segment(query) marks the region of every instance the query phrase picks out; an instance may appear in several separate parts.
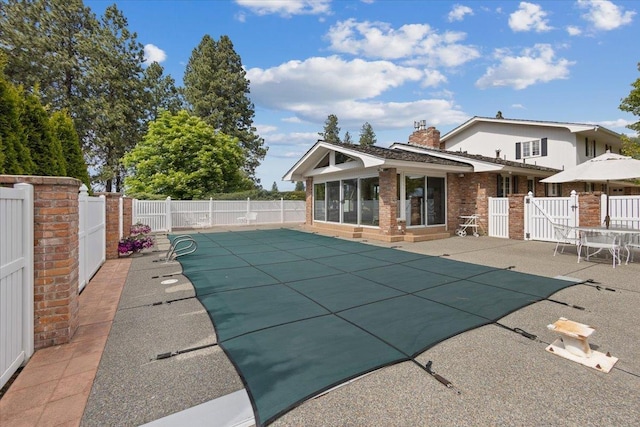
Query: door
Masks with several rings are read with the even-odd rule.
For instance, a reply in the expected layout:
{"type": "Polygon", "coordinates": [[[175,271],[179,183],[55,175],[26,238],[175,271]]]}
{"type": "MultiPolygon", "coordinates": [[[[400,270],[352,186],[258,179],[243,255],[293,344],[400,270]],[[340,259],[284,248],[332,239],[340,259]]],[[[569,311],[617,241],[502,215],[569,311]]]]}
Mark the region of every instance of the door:
{"type": "Polygon", "coordinates": [[[354,224],[358,224],[358,192],[357,179],[342,180],[343,200],[343,223],[354,224]]]}

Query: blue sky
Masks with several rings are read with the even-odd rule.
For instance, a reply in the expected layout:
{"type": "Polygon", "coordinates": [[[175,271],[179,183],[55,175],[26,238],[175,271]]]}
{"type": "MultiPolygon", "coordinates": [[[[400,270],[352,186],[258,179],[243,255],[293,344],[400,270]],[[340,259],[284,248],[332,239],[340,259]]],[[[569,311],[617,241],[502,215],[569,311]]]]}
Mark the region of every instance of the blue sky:
{"type": "MultiPolygon", "coordinates": [[[[246,69],[256,113],[254,123],[270,149],[257,174],[267,190],[275,180],[280,190],[293,189],[293,184],[281,181],[281,177],[317,140],[328,114],[336,114],[342,134],[347,130],[356,142],[363,123],[370,122],[377,136],[377,145],[386,147],[395,142],[406,142],[416,120],[425,120],[444,134],[473,116],[494,116],[499,109],[506,118],[596,123],[621,133],[634,134],[624,126],[639,119],[618,109],[621,99],[627,96],[639,75],[640,1],[477,1],[297,0],[174,1],[131,0],[115,2],[144,46],[148,61],[157,60],[181,86],[187,59],[206,33],[217,40],[222,35],[229,36],[246,69]]],[[[112,1],[84,1],[99,16],[112,1]]]]}

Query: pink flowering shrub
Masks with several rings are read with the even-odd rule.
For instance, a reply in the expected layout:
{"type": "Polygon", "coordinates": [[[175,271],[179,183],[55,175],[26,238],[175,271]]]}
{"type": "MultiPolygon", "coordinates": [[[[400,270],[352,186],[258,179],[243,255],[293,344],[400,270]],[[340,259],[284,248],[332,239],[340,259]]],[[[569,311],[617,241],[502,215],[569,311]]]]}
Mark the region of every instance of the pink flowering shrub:
{"type": "Polygon", "coordinates": [[[133,224],[130,229],[130,236],[120,240],[118,246],[118,251],[120,255],[126,255],[139,252],[143,249],[154,247],[154,238],[148,234],[151,232],[150,226],[140,223],[133,224]]]}

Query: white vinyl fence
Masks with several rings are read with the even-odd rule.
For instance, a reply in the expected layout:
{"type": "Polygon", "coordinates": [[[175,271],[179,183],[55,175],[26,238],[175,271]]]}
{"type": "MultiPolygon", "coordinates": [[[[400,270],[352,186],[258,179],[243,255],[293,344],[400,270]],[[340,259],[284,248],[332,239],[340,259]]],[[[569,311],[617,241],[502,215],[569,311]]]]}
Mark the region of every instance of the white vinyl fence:
{"type": "Polygon", "coordinates": [[[249,199],[236,201],[221,200],[187,201],[167,199],[162,201],[133,200],[132,206],[133,212],[133,223],[141,222],[150,226],[153,232],[170,232],[175,228],[207,228],[217,226],[256,224],[296,223],[305,221],[305,201],[276,200],[268,201],[253,201],[249,199]],[[254,215],[256,219],[251,219],[254,215]]]}
{"type": "Polygon", "coordinates": [[[81,291],[106,260],[106,199],[104,196],[94,197],[88,197],[87,188],[84,184],[80,187],[79,200],[79,232],[78,236],[79,244],[79,291],[81,291]]]}
{"type": "Polygon", "coordinates": [[[503,197],[499,198],[489,197],[488,200],[489,203],[488,208],[489,221],[488,222],[488,234],[490,237],[509,238],[509,199],[503,197]]]}
{"type": "MultiPolygon", "coordinates": [[[[636,229],[640,229],[640,196],[610,196],[609,201],[610,219],[612,226],[624,228],[636,229]]],[[[601,223],[604,223],[606,212],[606,196],[604,193],[601,197],[601,223]]]]}
{"type": "Polygon", "coordinates": [[[535,240],[557,242],[552,223],[560,224],[571,227],[575,227],[579,225],[579,214],[578,195],[573,189],[570,197],[533,197],[531,192],[525,197],[524,224],[525,240],[535,240]]]}
{"type": "Polygon", "coordinates": [[[28,184],[17,184],[12,188],[0,188],[0,389],[4,386],[18,368],[30,358],[34,350],[33,258],[33,187],[28,184]]]}

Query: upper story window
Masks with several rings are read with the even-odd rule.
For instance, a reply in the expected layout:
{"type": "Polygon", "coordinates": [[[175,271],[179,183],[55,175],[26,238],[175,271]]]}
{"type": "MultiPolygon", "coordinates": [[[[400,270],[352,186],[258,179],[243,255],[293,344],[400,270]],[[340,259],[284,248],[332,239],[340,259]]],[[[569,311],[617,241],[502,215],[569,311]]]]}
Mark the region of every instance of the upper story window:
{"type": "Polygon", "coordinates": [[[328,167],[330,163],[330,155],[328,152],[319,163],[318,161],[318,164],[316,164],[315,168],[319,168],[328,167]]]}
{"type": "Polygon", "coordinates": [[[515,158],[518,159],[534,157],[541,157],[547,156],[547,138],[540,138],[542,139],[521,142],[517,142],[515,146],[516,155],[515,158]]]}
{"type": "Polygon", "coordinates": [[[335,164],[340,164],[350,162],[355,160],[355,159],[343,153],[335,151],[335,164]]]}

